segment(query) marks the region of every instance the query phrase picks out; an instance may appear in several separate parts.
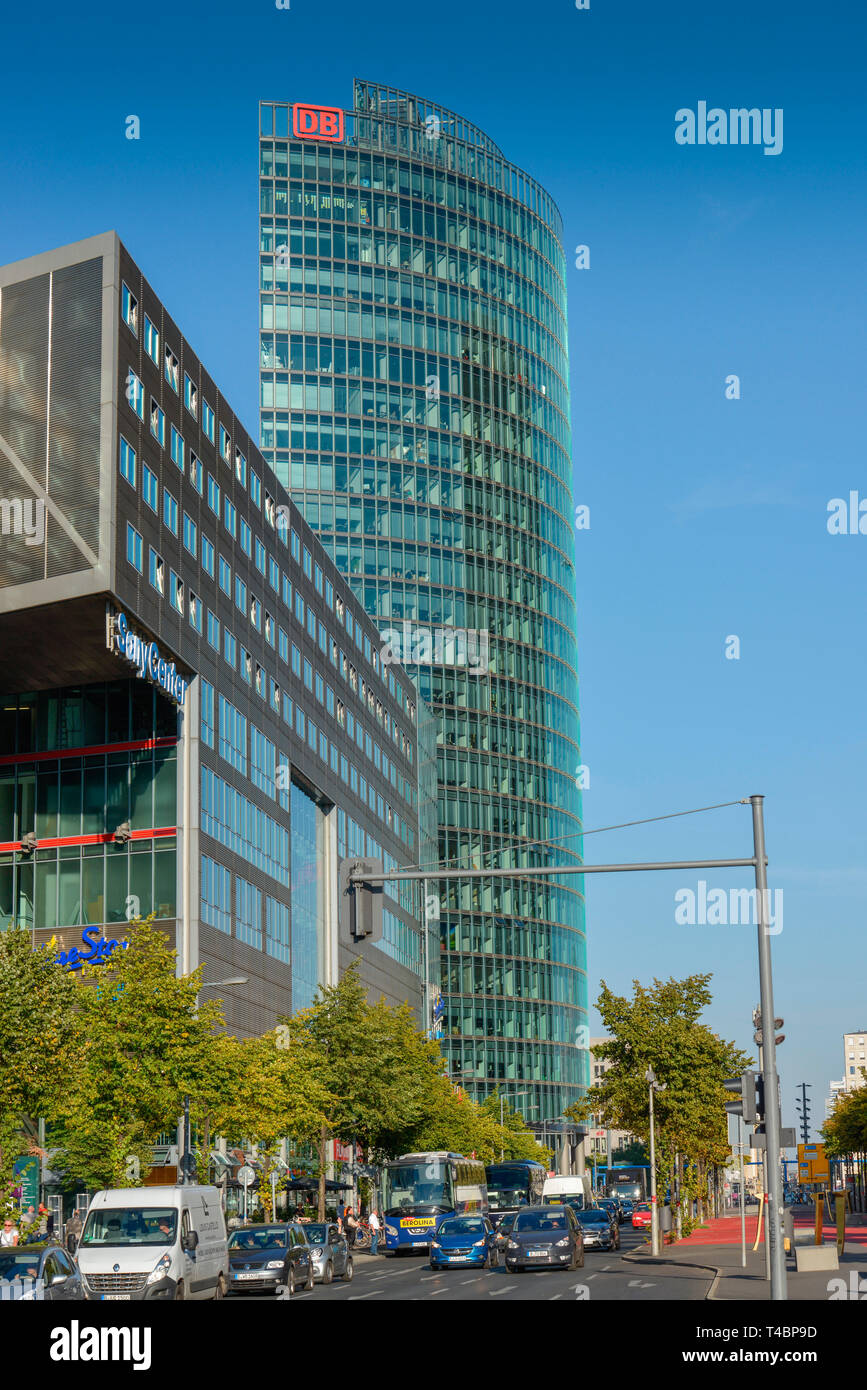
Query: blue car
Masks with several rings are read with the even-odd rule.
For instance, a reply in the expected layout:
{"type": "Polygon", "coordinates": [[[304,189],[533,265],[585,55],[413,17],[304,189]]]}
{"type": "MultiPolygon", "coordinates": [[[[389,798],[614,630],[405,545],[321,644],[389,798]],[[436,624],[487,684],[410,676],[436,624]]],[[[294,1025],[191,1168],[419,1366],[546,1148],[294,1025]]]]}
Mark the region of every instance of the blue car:
{"type": "Polygon", "coordinates": [[[448,1216],[440,1222],[430,1245],[430,1267],[435,1270],[454,1265],[463,1267],[472,1266],[491,1268],[497,1265],[499,1260],[494,1229],[491,1223],[486,1217],[478,1215],[448,1216]]]}

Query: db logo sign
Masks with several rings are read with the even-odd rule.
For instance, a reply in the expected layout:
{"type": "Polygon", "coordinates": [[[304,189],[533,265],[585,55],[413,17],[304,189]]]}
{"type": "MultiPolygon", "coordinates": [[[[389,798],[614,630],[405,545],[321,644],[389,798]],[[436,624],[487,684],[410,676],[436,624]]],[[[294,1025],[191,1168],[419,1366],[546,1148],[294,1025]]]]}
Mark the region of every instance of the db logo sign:
{"type": "Polygon", "coordinates": [[[341,109],[295,103],[293,107],[293,136],[304,138],[314,138],[331,141],[342,141],[344,133],[344,114],[341,109]]]}

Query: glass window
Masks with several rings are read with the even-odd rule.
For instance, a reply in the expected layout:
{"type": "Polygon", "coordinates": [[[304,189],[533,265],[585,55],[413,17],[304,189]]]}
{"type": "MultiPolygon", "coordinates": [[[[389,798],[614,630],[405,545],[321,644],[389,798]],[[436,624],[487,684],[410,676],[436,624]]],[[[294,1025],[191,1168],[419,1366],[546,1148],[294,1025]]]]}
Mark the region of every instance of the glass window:
{"type": "Polygon", "coordinates": [[[183,542],[185,547],[194,558],[197,556],[197,527],[191,516],[184,511],[183,518],[183,542]]]}
{"type": "Polygon", "coordinates": [[[213,579],[215,570],[215,549],[213,544],[208,537],[203,534],[201,539],[202,551],[201,556],[203,569],[213,579]]]}
{"type": "Polygon", "coordinates": [[[177,574],[172,570],[170,570],[169,594],[171,606],[182,616],[184,612],[184,586],[183,582],[177,574]]]}
{"type": "Polygon", "coordinates": [[[131,408],[140,420],[144,420],[144,390],[142,382],[134,372],[130,369],[127,376],[126,396],[131,408]]]}
{"type": "Polygon", "coordinates": [[[132,525],[127,523],[127,559],[140,574],[143,570],[143,539],[141,535],[132,525]]]}
{"type": "Polygon", "coordinates": [[[151,433],[163,448],[165,444],[165,416],[157,401],[152,396],[150,407],[150,429],[151,433]]]}
{"type": "Polygon", "coordinates": [[[159,366],[159,344],[160,336],[158,331],[149,317],[145,313],[144,320],[145,331],[144,336],[144,345],[147,353],[155,365],[159,366]]]}
{"type": "Polygon", "coordinates": [[[168,490],[164,489],[163,496],[163,521],[173,535],[178,536],[178,526],[179,510],[177,501],[168,490]]]}
{"type": "Polygon", "coordinates": [[[201,496],[203,492],[203,470],[201,461],[196,454],[191,451],[190,455],[189,472],[190,481],[201,496]]]}
{"type": "Polygon", "coordinates": [[[177,358],[167,345],[165,348],[164,367],[166,380],[176,394],[179,393],[179,363],[177,358]]]}
{"type": "Polygon", "coordinates": [[[185,394],[184,392],[185,405],[190,414],[197,419],[198,417],[198,389],[193,382],[189,375],[185,372],[184,377],[185,394]]]}
{"type": "Polygon", "coordinates": [[[212,444],[215,443],[215,418],[213,410],[207,402],[203,398],[202,405],[202,427],[204,432],[212,444]]]}
{"type": "Polygon", "coordinates": [[[122,316],[124,321],[134,334],[138,337],[138,301],[124,282],[122,288],[122,316]]]}
{"type": "Polygon", "coordinates": [[[119,465],[121,474],[132,487],[136,488],[136,452],[128,442],[121,436],[120,442],[119,465]]]}
{"type": "Polygon", "coordinates": [[[170,450],[172,459],[181,472],[184,472],[185,462],[184,454],[185,448],[184,439],[173,424],[170,430],[170,450]]]}
{"type": "Polygon", "coordinates": [[[162,557],[156,553],[152,547],[149,550],[149,576],[151,584],[161,597],[164,596],[165,589],[164,570],[164,563],[162,557]]]}

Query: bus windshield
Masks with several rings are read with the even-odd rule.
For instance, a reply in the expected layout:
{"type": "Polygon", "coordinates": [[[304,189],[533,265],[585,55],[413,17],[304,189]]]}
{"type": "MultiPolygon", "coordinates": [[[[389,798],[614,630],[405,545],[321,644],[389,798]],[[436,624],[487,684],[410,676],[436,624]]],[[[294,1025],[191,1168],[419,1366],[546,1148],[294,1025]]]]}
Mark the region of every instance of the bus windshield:
{"type": "Polygon", "coordinates": [[[454,1210],[454,1199],[451,1170],[447,1164],[439,1160],[399,1163],[386,1165],[383,1172],[383,1207],[385,1216],[403,1215],[432,1214],[454,1210]]]}
{"type": "Polygon", "coordinates": [[[492,1164],[486,1169],[489,1204],[492,1211],[513,1210],[517,1207],[530,1205],[530,1182],[526,1170],[492,1164]]]}

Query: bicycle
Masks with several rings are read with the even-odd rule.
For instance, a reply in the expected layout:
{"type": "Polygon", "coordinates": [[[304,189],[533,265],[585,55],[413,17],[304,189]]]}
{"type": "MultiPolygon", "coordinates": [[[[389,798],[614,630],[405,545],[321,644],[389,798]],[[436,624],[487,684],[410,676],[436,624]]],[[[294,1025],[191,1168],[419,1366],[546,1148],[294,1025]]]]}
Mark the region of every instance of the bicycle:
{"type": "Polygon", "coordinates": [[[354,1246],[355,1250],[364,1250],[369,1249],[371,1242],[371,1231],[368,1221],[360,1221],[356,1228],[354,1246]]]}

